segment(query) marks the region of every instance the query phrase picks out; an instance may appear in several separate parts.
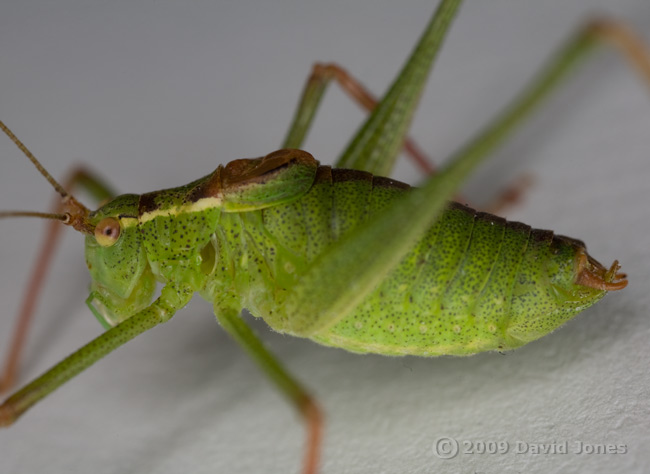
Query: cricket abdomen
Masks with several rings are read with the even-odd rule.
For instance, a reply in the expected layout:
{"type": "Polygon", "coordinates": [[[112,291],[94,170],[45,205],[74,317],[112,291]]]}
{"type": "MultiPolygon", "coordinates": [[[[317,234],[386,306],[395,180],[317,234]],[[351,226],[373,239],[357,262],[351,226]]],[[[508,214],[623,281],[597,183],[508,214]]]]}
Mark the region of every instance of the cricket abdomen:
{"type": "Polygon", "coordinates": [[[369,352],[390,355],[467,355],[485,351],[513,349],[549,333],[601,298],[607,292],[575,284],[579,260],[586,252],[581,242],[515,222],[508,222],[501,218],[452,203],[444,212],[441,218],[381,285],[349,315],[329,329],[312,338],[318,342],[359,352],[369,352]]]}
{"type": "MultiPolygon", "coordinates": [[[[605,292],[588,288],[587,300],[578,298],[567,289],[576,281],[577,256],[585,249],[579,241],[555,236],[550,231],[538,230],[451,202],[440,218],[379,286],[341,320],[309,337],[320,343],[353,351],[397,355],[466,355],[484,351],[512,349],[552,331],[571,317],[600,298],[605,292]]],[[[223,232],[231,233],[218,240],[243,239],[243,247],[236,243],[227,253],[235,257],[231,267],[242,305],[280,332],[291,332],[283,307],[284,298],[313,261],[334,242],[384,208],[409,187],[400,183],[361,172],[320,167],[313,187],[303,196],[293,202],[232,216],[223,232]]]]}
{"type": "Polygon", "coordinates": [[[419,355],[466,354],[503,348],[510,310],[511,297],[516,275],[526,250],[532,229],[520,223],[511,223],[492,215],[481,213],[457,204],[451,204],[443,213],[441,220],[433,226],[390,276],[350,315],[323,334],[314,337],[320,342],[356,351],[400,355],[410,354],[419,355]]]}

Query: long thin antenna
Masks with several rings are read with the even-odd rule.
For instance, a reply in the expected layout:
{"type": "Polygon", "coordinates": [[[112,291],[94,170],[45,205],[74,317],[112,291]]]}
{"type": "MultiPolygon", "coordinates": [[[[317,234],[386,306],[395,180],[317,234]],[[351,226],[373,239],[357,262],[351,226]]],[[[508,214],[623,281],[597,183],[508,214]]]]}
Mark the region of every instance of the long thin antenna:
{"type": "Polygon", "coordinates": [[[56,214],[51,214],[28,211],[4,211],[0,212],[0,217],[39,217],[58,220],[64,224],[70,226],[83,233],[92,234],[94,230],[88,219],[90,211],[65,190],[49,173],[29,150],[1,120],[0,123],[0,128],[14,143],[34,165],[37,169],[48,181],[61,196],[62,200],[59,208],[64,213],[56,214]]]}
{"type": "Polygon", "coordinates": [[[0,122],[0,128],[28,158],[42,175],[47,179],[57,192],[64,198],[68,197],[69,195],[65,190],[49,173],[29,150],[14,134],[1,120],[0,122]]]}
{"type": "Polygon", "coordinates": [[[47,213],[35,211],[0,211],[0,219],[4,218],[13,217],[32,217],[49,219],[62,221],[63,223],[67,223],[70,219],[69,214],[65,213],[60,214],[56,213],[47,213]]]}

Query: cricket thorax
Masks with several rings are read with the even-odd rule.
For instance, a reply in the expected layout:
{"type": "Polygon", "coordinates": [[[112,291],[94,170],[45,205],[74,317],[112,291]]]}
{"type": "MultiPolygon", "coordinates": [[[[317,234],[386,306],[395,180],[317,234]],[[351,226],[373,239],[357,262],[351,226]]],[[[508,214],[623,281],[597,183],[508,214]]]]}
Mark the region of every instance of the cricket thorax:
{"type": "Polygon", "coordinates": [[[231,279],[240,298],[240,304],[257,316],[262,316],[275,330],[286,331],[286,321],[281,308],[285,296],[311,264],[334,242],[365,221],[372,212],[376,212],[389,201],[388,197],[400,195],[408,186],[393,180],[374,177],[368,173],[350,170],[334,170],[326,166],[320,166],[309,191],[293,201],[250,212],[223,214],[216,235],[217,252],[219,261],[217,272],[222,272],[223,279],[231,279]]]}

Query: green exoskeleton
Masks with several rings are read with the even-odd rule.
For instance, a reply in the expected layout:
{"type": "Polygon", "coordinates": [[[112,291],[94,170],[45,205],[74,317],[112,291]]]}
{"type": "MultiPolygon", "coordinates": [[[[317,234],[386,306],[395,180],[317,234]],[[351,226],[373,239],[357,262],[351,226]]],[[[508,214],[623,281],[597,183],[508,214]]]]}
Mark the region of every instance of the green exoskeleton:
{"type": "MultiPolygon", "coordinates": [[[[243,346],[306,419],[309,428],[304,472],[317,472],[323,418],[314,400],[266,349],[238,314],[244,309],[265,320],[272,329],[352,351],[396,355],[464,355],[493,350],[507,351],[548,334],[612,290],[622,289],[627,283],[616,262],[606,268],[588,255],[583,242],[513,222],[457,204],[448,204],[465,177],[532,111],[570,69],[600,38],[614,39],[647,74],[648,63],[633,35],[618,25],[594,22],[571,39],[535,80],[495,121],[454,155],[448,165],[416,189],[382,176],[390,173],[430,70],[461,0],[443,0],[403,69],[333,168],[321,165],[308,153],[300,149],[328,79],[350,79],[338,66],[318,66],[310,79],[282,149],[256,159],[236,160],[185,186],[140,195],[130,194],[115,197],[97,180],[81,172],[70,181],[87,187],[107,202],[94,212],[79,203],[65,187],[55,182],[3,123],[2,128],[52,183],[63,199],[59,210],[52,214],[11,212],[3,215],[37,215],[58,220],[85,234],[85,257],[92,280],[87,305],[107,331],[8,398],[0,407],[0,426],[10,425],[32,405],[108,353],[143,332],[169,319],[197,293],[212,303],[219,324],[243,346]]],[[[364,93],[354,86],[349,89],[363,102],[364,93]]]]}

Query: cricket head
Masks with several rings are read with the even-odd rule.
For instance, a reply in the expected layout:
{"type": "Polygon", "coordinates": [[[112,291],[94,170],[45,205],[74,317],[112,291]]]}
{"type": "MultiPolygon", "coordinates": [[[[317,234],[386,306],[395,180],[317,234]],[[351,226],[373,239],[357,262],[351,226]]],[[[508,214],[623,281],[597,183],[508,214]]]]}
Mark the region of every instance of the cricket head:
{"type": "MultiPolygon", "coordinates": [[[[109,328],[128,318],[148,305],[155,290],[155,279],[148,264],[142,244],[142,239],[138,227],[138,195],[122,195],[105,204],[96,211],[92,212],[67,191],[66,187],[58,183],[27,148],[1,120],[0,128],[18,147],[62,197],[56,213],[48,213],[28,211],[0,211],[0,218],[9,217],[36,217],[58,221],[86,235],[85,247],[86,262],[92,278],[91,293],[86,302],[92,311],[105,328],[109,328]]],[[[49,234],[52,239],[57,230],[53,228],[49,234]]]]}
{"type": "Polygon", "coordinates": [[[88,223],[94,232],[86,234],[85,245],[85,259],[92,279],[90,295],[86,302],[96,317],[105,328],[109,328],[126,319],[150,304],[156,285],[155,278],[151,270],[143,247],[142,236],[138,226],[138,209],[139,195],[127,194],[119,196],[88,215],[88,223]]]}
{"type": "Polygon", "coordinates": [[[529,259],[540,263],[536,265],[530,265],[526,275],[520,275],[513,289],[512,317],[506,332],[512,339],[512,348],[525,344],[553,331],[583,310],[597,302],[608,292],[622,289],[627,286],[626,274],[619,273],[620,266],[616,260],[608,269],[588,254],[584,243],[576,239],[555,235],[550,246],[533,249],[529,259]],[[533,289],[530,282],[538,282],[533,289]]]}

